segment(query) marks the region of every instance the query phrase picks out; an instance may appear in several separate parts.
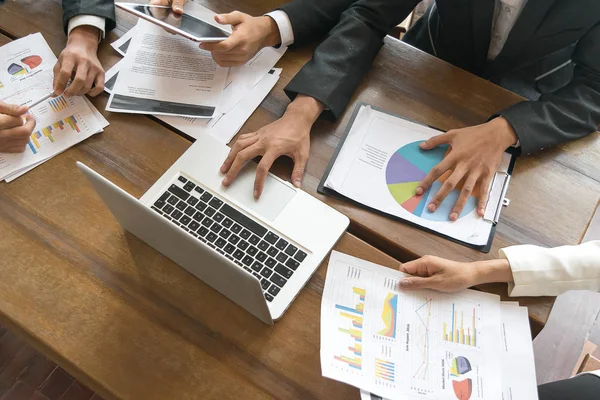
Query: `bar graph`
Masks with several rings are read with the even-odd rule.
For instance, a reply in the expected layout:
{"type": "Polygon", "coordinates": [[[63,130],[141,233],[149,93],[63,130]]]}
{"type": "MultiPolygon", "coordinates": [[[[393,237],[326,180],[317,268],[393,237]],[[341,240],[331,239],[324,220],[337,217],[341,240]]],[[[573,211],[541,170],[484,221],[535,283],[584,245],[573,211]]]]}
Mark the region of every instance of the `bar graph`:
{"type": "Polygon", "coordinates": [[[344,346],[342,349],[344,354],[335,355],[334,360],[342,363],[354,370],[362,371],[363,318],[366,295],[366,291],[358,287],[353,287],[350,295],[347,291],[344,297],[351,300],[345,304],[336,304],[335,307],[339,318],[338,331],[341,335],[340,339],[344,346]]]}
{"type": "Polygon", "coordinates": [[[395,363],[391,361],[388,361],[380,359],[375,359],[375,375],[377,379],[379,379],[394,383],[396,375],[395,372],[395,363]]]}
{"type": "Polygon", "coordinates": [[[477,345],[477,326],[476,322],[477,318],[476,312],[476,308],[469,310],[466,319],[466,326],[465,323],[465,310],[458,310],[455,303],[452,303],[450,315],[450,321],[443,322],[443,326],[442,339],[447,342],[456,343],[476,347],[477,345]]]}
{"type": "Polygon", "coordinates": [[[67,101],[63,96],[60,96],[49,100],[48,103],[51,108],[54,112],[59,112],[64,110],[69,107],[69,103],[67,101]]]}
{"type": "Polygon", "coordinates": [[[30,139],[28,146],[33,154],[37,154],[42,147],[51,143],[55,143],[56,139],[55,135],[68,128],[75,132],[80,133],[81,129],[78,125],[78,121],[75,116],[70,116],[34,132],[30,135],[30,139]]]}

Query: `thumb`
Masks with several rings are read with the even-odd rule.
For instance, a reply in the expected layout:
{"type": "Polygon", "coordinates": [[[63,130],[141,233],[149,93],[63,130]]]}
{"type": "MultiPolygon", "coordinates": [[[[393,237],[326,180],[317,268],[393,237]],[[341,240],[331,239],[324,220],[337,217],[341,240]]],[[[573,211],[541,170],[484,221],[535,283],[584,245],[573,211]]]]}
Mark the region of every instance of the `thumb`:
{"type": "Polygon", "coordinates": [[[179,14],[183,14],[183,9],[185,2],[185,0],[172,0],[172,9],[175,13],[179,14]]]}
{"type": "Polygon", "coordinates": [[[307,156],[303,154],[299,156],[295,159],[294,169],[291,176],[292,182],[295,187],[299,188],[301,187],[304,174],[307,162],[307,156]]]}
{"type": "Polygon", "coordinates": [[[419,146],[422,150],[431,150],[440,145],[449,143],[451,135],[450,133],[446,133],[439,135],[431,138],[426,141],[422,142],[419,146]]]}
{"type": "Polygon", "coordinates": [[[222,25],[237,25],[244,21],[244,14],[238,11],[235,11],[227,14],[220,14],[215,16],[215,21],[222,25]]]}
{"type": "Polygon", "coordinates": [[[28,107],[20,105],[14,104],[10,104],[0,101],[0,114],[3,114],[18,117],[23,115],[24,114],[28,111],[28,107]]]}
{"type": "Polygon", "coordinates": [[[433,286],[432,278],[416,277],[409,277],[405,278],[399,282],[399,288],[404,290],[427,289],[434,289],[434,284],[433,286]]]}

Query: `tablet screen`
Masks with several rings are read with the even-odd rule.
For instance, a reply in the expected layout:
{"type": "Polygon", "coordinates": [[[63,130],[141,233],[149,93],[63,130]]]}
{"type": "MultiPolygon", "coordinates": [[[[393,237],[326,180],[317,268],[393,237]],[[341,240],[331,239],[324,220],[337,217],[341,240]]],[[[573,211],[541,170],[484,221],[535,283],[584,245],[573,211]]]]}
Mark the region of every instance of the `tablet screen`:
{"type": "Polygon", "coordinates": [[[180,15],[175,13],[169,8],[149,6],[150,5],[127,5],[129,8],[159,20],[191,35],[197,38],[226,38],[231,34],[199,19],[186,14],[180,15]]]}

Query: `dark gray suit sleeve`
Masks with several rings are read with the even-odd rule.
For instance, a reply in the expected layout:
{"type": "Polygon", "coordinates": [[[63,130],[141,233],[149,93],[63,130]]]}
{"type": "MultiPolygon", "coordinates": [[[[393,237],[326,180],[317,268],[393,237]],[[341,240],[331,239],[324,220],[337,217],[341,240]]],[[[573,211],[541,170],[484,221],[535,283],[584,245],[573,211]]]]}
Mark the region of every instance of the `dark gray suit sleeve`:
{"type": "Polygon", "coordinates": [[[573,79],[568,85],[552,93],[543,95],[536,101],[527,101],[519,103],[500,113],[513,127],[519,139],[523,153],[529,153],[586,136],[595,131],[600,123],[600,23],[590,30],[578,43],[572,57],[575,66],[573,79]]]}
{"type": "MultiPolygon", "coordinates": [[[[287,95],[293,100],[298,93],[307,95],[321,101],[328,109],[327,113],[331,114],[336,118],[341,115],[361,80],[368,72],[383,43],[383,39],[389,30],[406,18],[417,4],[419,0],[357,0],[342,14],[339,21],[315,51],[312,59],[305,65],[285,88],[287,95]]],[[[297,27],[294,25],[294,34],[296,38],[297,27]]]]}
{"type": "Polygon", "coordinates": [[[74,17],[80,15],[91,15],[105,18],[106,24],[106,32],[107,32],[115,28],[116,22],[114,0],[62,0],[63,12],[63,24],[66,34],[69,20],[74,17]]]}
{"type": "Polygon", "coordinates": [[[285,12],[290,20],[294,34],[294,43],[291,48],[304,45],[323,38],[340,20],[342,13],[358,0],[294,0],[281,6],[277,9],[285,12]]]}

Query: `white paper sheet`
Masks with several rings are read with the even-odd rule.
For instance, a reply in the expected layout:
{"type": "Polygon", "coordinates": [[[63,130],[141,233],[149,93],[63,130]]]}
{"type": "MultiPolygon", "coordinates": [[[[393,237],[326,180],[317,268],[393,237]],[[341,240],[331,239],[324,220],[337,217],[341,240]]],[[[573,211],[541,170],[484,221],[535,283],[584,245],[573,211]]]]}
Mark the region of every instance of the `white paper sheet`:
{"type": "MultiPolygon", "coordinates": [[[[278,81],[282,70],[274,67],[273,73],[267,73],[251,91],[244,96],[226,115],[220,114],[209,120],[203,119],[171,116],[155,115],[155,117],[195,139],[200,135],[207,134],[216,138],[221,142],[227,144],[237,134],[244,124],[252,114],[260,105],[278,81]]],[[[110,94],[112,86],[109,82],[114,82],[121,66],[121,61],[107,71],[105,75],[106,82],[105,89],[110,94]]]]}
{"type": "MultiPolygon", "coordinates": [[[[102,130],[102,125],[94,115],[94,109],[81,97],[67,98],[60,96],[56,98],[51,98],[30,109],[30,113],[36,120],[36,127],[24,152],[16,154],[0,153],[0,180],[12,176],[13,179],[44,161],[102,130]]],[[[57,59],[39,32],[12,42],[0,48],[0,80],[2,84],[0,90],[0,99],[10,104],[29,104],[52,91],[53,75],[52,71],[57,59]]]]}
{"type": "Polygon", "coordinates": [[[199,48],[198,44],[180,36],[167,33],[160,27],[143,20],[138,21],[136,33],[131,40],[122,66],[107,105],[108,111],[162,115],[174,115],[197,118],[211,118],[215,113],[220,103],[227,76],[228,69],[220,67],[213,60],[210,53],[199,48]]]}
{"type": "MultiPolygon", "coordinates": [[[[439,131],[363,106],[359,113],[328,177],[325,186],[362,204],[473,245],[485,245],[488,241],[493,224],[477,215],[477,200],[475,196],[470,196],[458,221],[450,222],[449,215],[459,194],[459,190],[453,190],[434,213],[430,213],[426,207],[442,185],[441,179],[437,180],[429,191],[422,196],[416,196],[415,191],[421,181],[429,170],[443,159],[447,150],[444,146],[428,151],[419,150],[419,143],[439,134],[439,131]]],[[[506,153],[499,170],[505,173],[509,168],[510,156],[506,153]]]]}
{"type": "MultiPolygon", "coordinates": [[[[502,322],[500,326],[502,340],[501,344],[502,352],[500,368],[496,371],[502,376],[502,400],[537,400],[538,398],[533,349],[527,308],[519,306],[518,302],[500,302],[502,322]]],[[[380,396],[361,390],[361,400],[384,400],[380,396]]]]}
{"type": "Polygon", "coordinates": [[[428,290],[414,291],[398,291],[398,281],[405,275],[397,271],[333,251],[330,257],[321,307],[321,365],[323,376],[338,380],[389,399],[501,400],[502,382],[498,369],[501,361],[498,349],[501,339],[499,327],[501,319],[499,296],[468,290],[451,295],[428,290]]]}
{"type": "Polygon", "coordinates": [[[528,311],[526,307],[520,307],[517,305],[501,303],[501,309],[502,323],[501,327],[502,341],[502,362],[503,400],[537,400],[538,398],[535,365],[528,311]]]}

